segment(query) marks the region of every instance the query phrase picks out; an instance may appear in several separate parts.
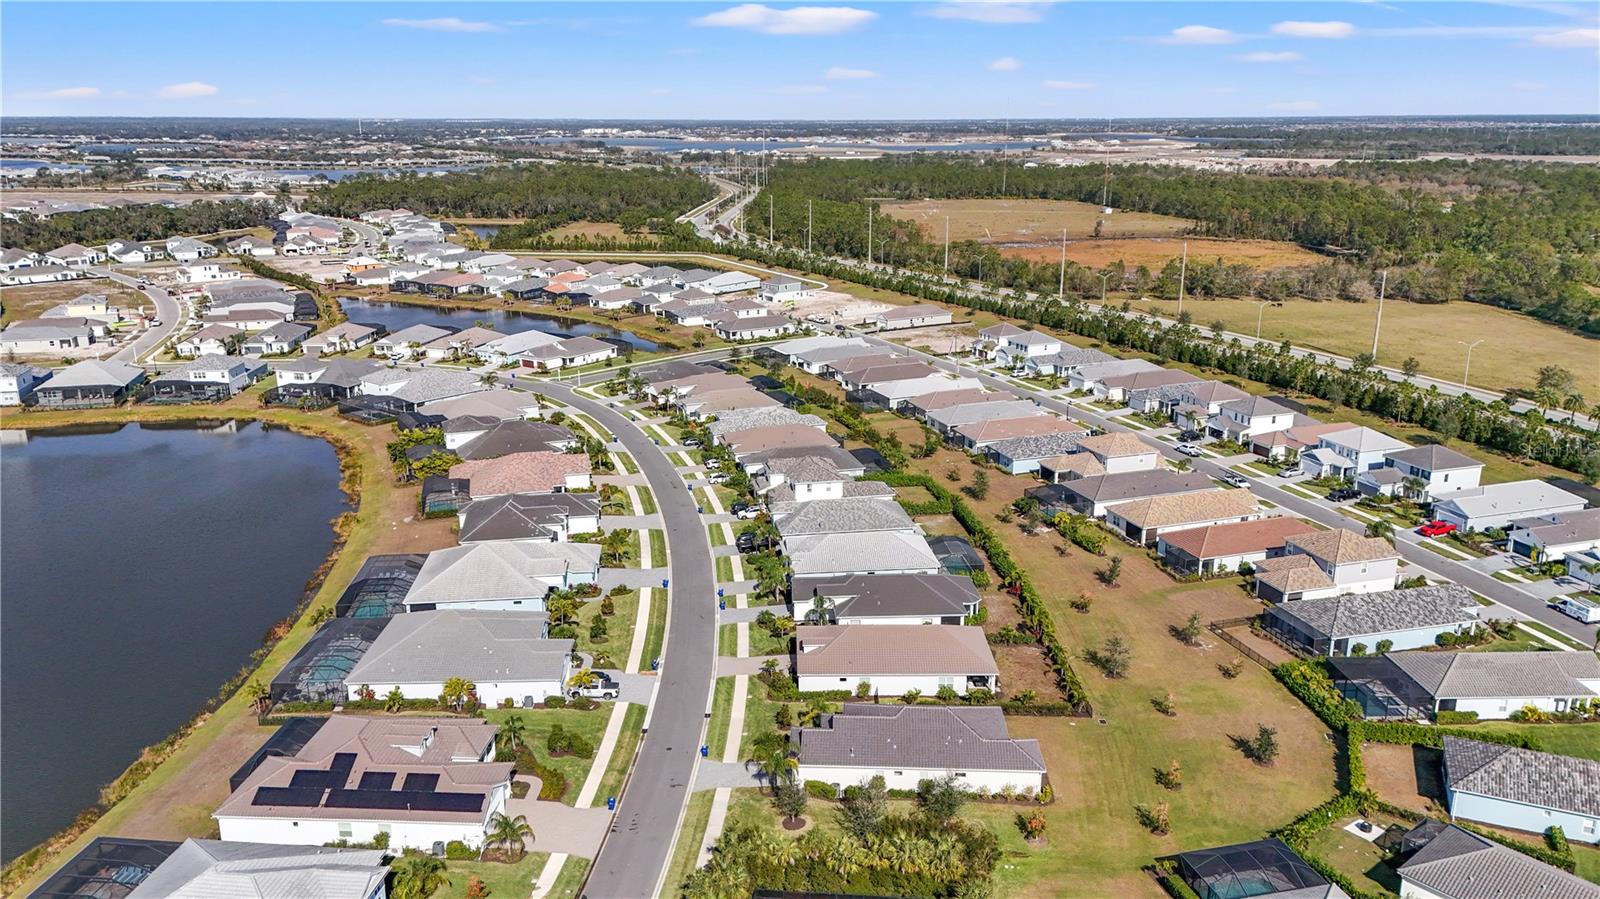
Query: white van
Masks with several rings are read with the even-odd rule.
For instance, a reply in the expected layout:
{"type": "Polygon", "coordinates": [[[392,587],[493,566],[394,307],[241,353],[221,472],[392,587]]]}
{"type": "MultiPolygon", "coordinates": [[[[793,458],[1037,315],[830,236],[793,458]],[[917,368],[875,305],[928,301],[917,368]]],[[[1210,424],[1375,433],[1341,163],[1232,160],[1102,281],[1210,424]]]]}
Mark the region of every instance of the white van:
{"type": "Polygon", "coordinates": [[[1555,609],[1581,622],[1589,624],[1600,623],[1600,603],[1580,597],[1573,596],[1564,598],[1554,604],[1555,609]]]}

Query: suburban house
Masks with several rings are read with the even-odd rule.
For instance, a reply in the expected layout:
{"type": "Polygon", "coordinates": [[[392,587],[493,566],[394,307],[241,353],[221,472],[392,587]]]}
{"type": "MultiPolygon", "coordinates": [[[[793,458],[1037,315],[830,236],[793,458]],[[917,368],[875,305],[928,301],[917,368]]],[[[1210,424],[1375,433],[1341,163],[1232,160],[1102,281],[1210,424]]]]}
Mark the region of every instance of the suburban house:
{"type": "Polygon", "coordinates": [[[865,323],[876,325],[879,331],[906,329],[929,326],[950,324],[953,319],[951,311],[929,304],[915,304],[915,305],[896,307],[886,310],[868,318],[865,323]]]}
{"type": "Polygon", "coordinates": [[[848,392],[867,392],[876,386],[891,382],[925,378],[938,373],[931,366],[916,360],[897,357],[878,364],[850,366],[846,369],[835,369],[840,382],[848,392]]]}
{"type": "Polygon", "coordinates": [[[883,349],[867,344],[862,338],[810,338],[814,340],[826,340],[830,343],[801,350],[794,351],[790,357],[790,363],[804,371],[814,374],[825,374],[831,371],[835,364],[857,357],[883,355],[883,349]]]}
{"type": "Polygon", "coordinates": [[[298,349],[312,330],[309,326],[294,322],[279,322],[246,338],[242,345],[244,352],[257,355],[286,355],[298,349]]]}
{"type": "Polygon", "coordinates": [[[0,331],[0,352],[19,355],[56,354],[61,350],[89,346],[108,332],[106,326],[102,321],[85,318],[61,317],[55,318],[27,319],[14,321],[0,331]]]}
{"type": "Polygon", "coordinates": [[[37,386],[50,378],[52,371],[24,363],[0,362],[0,406],[19,406],[29,403],[37,386]]]}
{"type": "Polygon", "coordinates": [[[573,534],[595,533],[600,530],[600,504],[595,495],[575,493],[545,493],[541,494],[511,494],[472,501],[458,510],[458,540],[463,544],[500,540],[548,540],[554,542],[567,542],[573,534]]]}
{"type": "Polygon", "coordinates": [[[515,493],[546,493],[587,489],[592,485],[590,460],[586,454],[545,451],[512,453],[494,458],[461,462],[450,469],[449,478],[470,480],[471,497],[478,499],[515,493]]]}
{"type": "Polygon", "coordinates": [[[689,395],[697,391],[707,391],[750,388],[749,381],[739,376],[717,371],[709,371],[690,374],[659,381],[647,382],[645,393],[659,403],[669,402],[674,399],[689,395]]]}
{"type": "Polygon", "coordinates": [[[1553,827],[1561,827],[1570,842],[1600,844],[1600,762],[1446,735],[1443,739],[1445,788],[1451,816],[1541,835],[1553,827]]]}
{"type": "Polygon", "coordinates": [[[821,430],[825,429],[825,421],[816,415],[800,413],[786,407],[772,407],[732,410],[720,414],[706,426],[714,445],[725,442],[726,437],[732,434],[761,427],[788,425],[802,425],[821,430]]]}
{"type": "MultiPolygon", "coordinates": [[[[170,856],[140,881],[134,879],[132,892],[96,890],[77,894],[134,899],[199,899],[247,896],[256,899],[291,899],[313,896],[323,899],[385,899],[389,868],[385,863],[385,849],[351,849],[188,838],[175,848],[170,856]]],[[[110,858],[110,880],[125,891],[137,866],[117,864],[110,858]]]]}
{"type": "Polygon", "coordinates": [[[1342,594],[1374,593],[1393,590],[1398,578],[1399,554],[1389,542],[1381,538],[1367,537],[1341,527],[1288,537],[1282,554],[1255,565],[1255,591],[1257,596],[1272,602],[1298,601],[1342,594]]]}
{"type": "Polygon", "coordinates": [[[996,690],[999,672],[981,627],[957,625],[883,624],[879,625],[801,625],[795,628],[795,671],[800,691],[855,690],[865,683],[878,695],[897,697],[913,689],[932,697],[942,687],[950,687],[963,696],[971,689],[996,690]]]}
{"type": "Polygon", "coordinates": [[[359,392],[364,397],[371,398],[370,405],[395,411],[413,411],[422,404],[484,391],[490,388],[480,382],[480,376],[466,371],[435,368],[381,368],[361,377],[359,392]]]}
{"type": "Polygon", "coordinates": [[[108,258],[115,262],[125,264],[134,264],[146,262],[159,257],[162,253],[161,249],[130,240],[113,240],[108,243],[106,251],[108,258]]]}
{"type": "Polygon", "coordinates": [[[1507,528],[1508,550],[1536,562],[1544,562],[1566,558],[1570,555],[1600,549],[1600,507],[1516,520],[1507,528]]]}
{"type": "Polygon", "coordinates": [[[595,337],[579,336],[545,343],[522,352],[514,359],[524,368],[549,371],[565,368],[579,367],[614,358],[619,354],[617,345],[595,337]]]}
{"type": "Polygon", "coordinates": [[[1341,692],[1361,701],[1368,717],[1433,717],[1439,712],[1473,713],[1481,720],[1504,720],[1525,707],[1533,707],[1548,713],[1568,711],[1579,703],[1600,701],[1600,659],[1592,652],[1553,652],[1549,651],[1483,652],[1400,651],[1369,659],[1351,660],[1362,664],[1340,683],[1341,692]]]}
{"type": "Polygon", "coordinates": [[[345,399],[357,394],[364,378],[382,369],[380,363],[369,359],[335,358],[322,358],[313,356],[275,363],[272,368],[276,378],[274,390],[280,399],[292,399],[302,397],[317,397],[332,400],[345,399]]]}
{"type": "Polygon", "coordinates": [[[901,404],[900,411],[924,420],[929,412],[954,406],[980,404],[991,399],[1001,398],[980,387],[960,389],[943,389],[909,398],[901,404]]]}
{"type": "Polygon", "coordinates": [[[774,337],[789,333],[795,330],[795,325],[787,316],[779,314],[725,317],[713,323],[713,329],[720,338],[730,341],[752,340],[774,337]]]}
{"type": "Polygon", "coordinates": [[[228,252],[236,256],[268,257],[277,254],[272,241],[263,239],[250,235],[245,235],[226,242],[225,246],[228,252]]]}
{"type": "Polygon", "coordinates": [[[431,360],[451,360],[477,355],[478,348],[490,344],[506,335],[488,328],[470,327],[440,337],[423,345],[422,350],[423,356],[431,360]]]}
{"type": "Polygon", "coordinates": [[[1158,369],[1153,371],[1142,371],[1104,378],[1092,388],[1096,400],[1103,402],[1127,403],[1134,393],[1145,393],[1158,387],[1193,384],[1201,379],[1191,373],[1179,370],[1158,369]]]}
{"type": "Polygon", "coordinates": [[[1061,511],[1070,511],[1102,519],[1114,505],[1158,497],[1222,491],[1217,482],[1198,472],[1181,472],[1168,469],[1154,469],[1084,477],[1048,486],[1055,495],[1054,503],[1061,506],[1061,511]]]}
{"type": "Polygon", "coordinates": [[[1335,477],[1352,480],[1362,472],[1385,466],[1389,454],[1409,448],[1408,444],[1368,427],[1360,426],[1321,434],[1316,447],[1300,454],[1301,471],[1312,477],[1335,477]]]}
{"type": "Polygon", "coordinates": [[[418,407],[417,411],[423,414],[441,416],[447,420],[462,416],[474,416],[487,417],[497,420],[532,419],[542,416],[542,409],[535,394],[505,390],[491,390],[425,403],[418,407]]]}
{"type": "Polygon", "coordinates": [[[971,578],[944,574],[928,575],[858,575],[795,578],[790,586],[792,610],[795,620],[817,623],[820,605],[822,623],[845,625],[960,625],[980,608],[981,600],[971,578]]]}
{"type": "Polygon", "coordinates": [[[723,437],[724,444],[728,445],[739,462],[743,465],[745,456],[781,448],[828,447],[837,446],[837,442],[824,431],[803,425],[780,425],[756,428],[728,434],[723,437]]]}
{"type": "Polygon", "coordinates": [[[935,574],[941,571],[940,562],[922,537],[913,532],[891,531],[814,534],[784,539],[785,549],[790,558],[793,575],[797,578],[808,576],[838,576],[854,574],[935,574]]]}
{"type": "Polygon", "coordinates": [[[1045,784],[1046,770],[1037,739],[1010,739],[1001,708],[993,706],[948,707],[847,703],[837,712],[822,715],[817,726],[791,730],[791,747],[798,759],[798,779],[828,783],[841,790],[882,775],[888,789],[915,790],[920,781],[953,775],[962,787],[992,793],[1006,789],[1040,791],[1045,784]]]}
{"type": "Polygon", "coordinates": [[[1405,481],[1413,478],[1422,483],[1413,499],[1432,500],[1457,491],[1478,488],[1484,464],[1471,457],[1439,444],[1431,444],[1388,453],[1386,466],[1398,476],[1398,483],[1385,483],[1373,476],[1384,473],[1383,467],[1358,474],[1355,486],[1368,495],[1382,493],[1391,495],[1397,492],[1408,496],[1414,493],[1405,481]]]}
{"type": "Polygon", "coordinates": [[[179,368],[166,370],[151,382],[151,400],[187,401],[203,400],[218,401],[231,397],[267,375],[267,365],[258,359],[236,356],[204,355],[179,368]]]}
{"type": "Polygon", "coordinates": [[[790,302],[810,298],[815,291],[804,282],[787,275],[777,275],[760,283],[758,296],[763,302],[772,303],[790,302]]]}
{"type": "Polygon", "coordinates": [[[1317,533],[1317,528],[1303,519],[1283,516],[1190,529],[1165,534],[1157,540],[1156,551],[1165,566],[1182,575],[1234,574],[1243,565],[1256,565],[1264,560],[1283,555],[1288,538],[1317,533]]]}
{"type": "Polygon", "coordinates": [[[519,419],[487,422],[487,426],[483,428],[484,418],[470,417],[453,420],[445,425],[454,432],[446,432],[445,447],[454,450],[462,460],[476,460],[496,458],[514,453],[555,451],[565,453],[577,446],[577,439],[573,432],[562,426],[519,419]],[[458,422],[470,424],[476,422],[482,429],[475,432],[455,427],[458,422]]]}
{"type": "Polygon", "coordinates": [[[1401,895],[1410,899],[1503,899],[1507,897],[1541,897],[1545,899],[1600,899],[1600,887],[1490,839],[1447,824],[1426,820],[1404,836],[1402,846],[1411,854],[1397,868],[1401,895]]]}
{"type": "Polygon", "coordinates": [[[1187,430],[1203,431],[1207,429],[1210,417],[1220,414],[1225,404],[1250,400],[1250,395],[1236,387],[1214,380],[1197,381],[1139,389],[1131,392],[1128,399],[1128,406],[1142,412],[1158,411],[1180,422],[1180,426],[1187,430]]]}
{"type": "Polygon", "coordinates": [[[498,707],[507,700],[520,707],[531,708],[551,696],[561,696],[572,673],[573,639],[546,639],[547,621],[544,615],[513,611],[451,610],[414,612],[396,616],[343,678],[353,701],[367,689],[382,697],[397,689],[408,699],[433,699],[443,694],[445,681],[459,676],[475,684],[478,700],[490,707],[498,707]]]}
{"type": "Polygon", "coordinates": [[[1433,513],[1436,519],[1453,524],[1463,531],[1472,531],[1508,528],[1520,520],[1572,514],[1583,510],[1587,504],[1584,498],[1541,480],[1530,479],[1489,485],[1453,493],[1435,503],[1433,513]]]}
{"type": "Polygon", "coordinates": [[[750,408],[776,408],[782,405],[780,401],[749,386],[724,390],[700,391],[677,400],[674,405],[691,419],[701,420],[732,410],[750,408]]]}
{"type": "Polygon", "coordinates": [[[1007,337],[1025,333],[1025,329],[1003,321],[980,330],[977,339],[970,345],[970,351],[974,357],[991,360],[995,358],[1002,343],[1007,337]]]}
{"type": "Polygon", "coordinates": [[[54,263],[74,268],[82,268],[98,264],[106,260],[106,256],[103,252],[75,243],[70,243],[44,253],[45,258],[54,263]]]}
{"type": "Polygon", "coordinates": [[[1250,445],[1266,435],[1287,430],[1295,424],[1296,415],[1293,410],[1267,398],[1253,396],[1246,398],[1223,403],[1218,412],[1208,420],[1206,430],[1213,437],[1250,445]]]}
{"type": "Polygon", "coordinates": [[[1124,432],[1109,432],[1082,438],[1078,441],[1076,450],[1067,454],[1041,460],[1038,469],[1046,483],[1059,483],[1064,481],[1101,475],[1156,470],[1160,452],[1135,436],[1124,432]]]}
{"type": "Polygon", "coordinates": [[[744,291],[752,291],[761,288],[761,280],[754,275],[745,272],[727,271],[715,274],[710,277],[698,282],[694,286],[701,290],[714,295],[721,295],[744,291]]]}
{"type": "MultiPolygon", "coordinates": [[[[1080,436],[1087,436],[1087,432],[1079,425],[1067,419],[1053,414],[1026,414],[1013,418],[1002,418],[977,421],[959,426],[947,436],[951,442],[968,451],[979,451],[993,443],[1020,437],[1048,434],[1070,433],[1080,436]]],[[[1059,452],[1065,452],[1076,446],[1075,441],[1059,452]]],[[[1035,407],[1035,412],[1044,412],[1040,407],[1035,407]]]]}
{"type": "Polygon", "coordinates": [[[1390,650],[1404,650],[1434,645],[1439,635],[1476,632],[1479,607],[1467,588],[1451,584],[1363,594],[1345,594],[1276,604],[1267,608],[1263,624],[1268,632],[1305,651],[1321,656],[1346,656],[1375,650],[1380,642],[1388,641],[1390,650]]]}
{"type": "Polygon", "coordinates": [[[391,852],[406,849],[431,850],[435,843],[459,840],[474,848],[482,845],[490,820],[505,808],[513,765],[494,762],[497,726],[458,719],[380,718],[334,715],[292,754],[267,754],[214,813],[222,839],[316,846],[338,841],[367,842],[386,832],[391,852]]]}
{"type": "Polygon", "coordinates": [[[347,321],[335,325],[320,333],[306,339],[301,345],[305,352],[326,355],[353,351],[374,342],[379,336],[380,332],[378,328],[347,321]]]}
{"type": "Polygon", "coordinates": [[[247,332],[260,331],[284,321],[285,317],[282,313],[272,310],[246,309],[241,308],[218,311],[208,311],[202,315],[202,323],[224,325],[247,332]]]}
{"type": "Polygon", "coordinates": [[[245,337],[243,330],[227,325],[221,324],[209,324],[183,338],[174,344],[174,352],[178,357],[192,358],[204,355],[232,355],[245,337]]]}
{"type": "Polygon", "coordinates": [[[1054,430],[1043,433],[1018,436],[987,443],[983,451],[987,458],[1010,474],[1017,475],[1038,471],[1042,463],[1047,459],[1057,458],[1076,449],[1079,441],[1087,436],[1086,431],[1074,427],[1066,430],[1054,430]]]}
{"type": "Polygon", "coordinates": [[[165,253],[175,261],[186,263],[205,258],[211,258],[218,255],[218,250],[213,246],[190,237],[176,237],[168,239],[165,243],[165,253]]]}
{"type": "Polygon", "coordinates": [[[1046,410],[1032,400],[1004,399],[1010,394],[991,394],[992,399],[979,403],[972,403],[931,410],[926,415],[926,423],[941,434],[947,436],[962,426],[989,420],[1012,419],[1046,414],[1046,410]]]}
{"type": "Polygon", "coordinates": [[[557,543],[546,540],[499,540],[452,547],[431,552],[404,599],[407,612],[430,611],[437,608],[535,612],[544,612],[547,593],[595,581],[599,568],[600,547],[596,544],[557,543]]]}
{"type": "Polygon", "coordinates": [[[997,344],[992,352],[991,357],[998,365],[1015,369],[1024,366],[1027,360],[1060,352],[1063,347],[1062,341],[1058,338],[1043,332],[1018,329],[1014,329],[999,337],[997,344]]]}
{"type": "Polygon", "coordinates": [[[37,406],[48,408],[76,407],[81,408],[118,405],[146,380],[146,373],[138,367],[117,362],[94,360],[84,360],[57,371],[50,379],[35,387],[34,393],[37,406]]]}
{"type": "Polygon", "coordinates": [[[1252,842],[1183,852],[1174,857],[1176,875],[1197,895],[1207,899],[1349,899],[1348,893],[1329,881],[1277,837],[1252,842]]]}
{"type": "Polygon", "coordinates": [[[1299,454],[1316,447],[1322,435],[1348,429],[1352,426],[1342,422],[1323,423],[1297,414],[1293,419],[1297,422],[1288,428],[1257,434],[1248,440],[1253,454],[1272,460],[1297,459],[1299,454]]]}
{"type": "Polygon", "coordinates": [[[1053,353],[1028,357],[1024,362],[1025,374],[1030,377],[1065,377],[1082,367],[1088,365],[1116,361],[1116,357],[1096,349],[1072,347],[1068,346],[1057,352],[1053,353]]]}
{"type": "Polygon", "coordinates": [[[1113,505],[1107,508],[1105,516],[1106,525],[1137,544],[1152,545],[1165,533],[1234,522],[1250,521],[1262,517],[1263,511],[1253,494],[1246,490],[1220,490],[1153,497],[1113,505]]]}
{"type": "Polygon", "coordinates": [[[918,533],[917,525],[897,502],[885,502],[877,498],[842,498],[816,499],[800,502],[771,504],[772,523],[785,540],[812,535],[901,531],[914,535],[918,533]]]}
{"type": "Polygon", "coordinates": [[[1081,365],[1068,373],[1068,384],[1073,392],[1093,393],[1102,386],[1104,380],[1141,372],[1164,371],[1160,367],[1144,359],[1116,359],[1108,361],[1081,365]]]}

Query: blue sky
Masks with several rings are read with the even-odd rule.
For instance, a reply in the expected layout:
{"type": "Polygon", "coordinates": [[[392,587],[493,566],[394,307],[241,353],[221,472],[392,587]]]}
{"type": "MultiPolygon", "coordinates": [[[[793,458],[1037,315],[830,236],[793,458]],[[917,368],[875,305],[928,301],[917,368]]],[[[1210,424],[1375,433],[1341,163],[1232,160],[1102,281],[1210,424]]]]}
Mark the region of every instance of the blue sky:
{"type": "Polygon", "coordinates": [[[430,117],[905,118],[1600,113],[1600,3],[1515,2],[1175,3],[847,3],[835,5],[659,3],[35,3],[7,1],[0,5],[0,102],[6,115],[161,115],[430,117]]]}

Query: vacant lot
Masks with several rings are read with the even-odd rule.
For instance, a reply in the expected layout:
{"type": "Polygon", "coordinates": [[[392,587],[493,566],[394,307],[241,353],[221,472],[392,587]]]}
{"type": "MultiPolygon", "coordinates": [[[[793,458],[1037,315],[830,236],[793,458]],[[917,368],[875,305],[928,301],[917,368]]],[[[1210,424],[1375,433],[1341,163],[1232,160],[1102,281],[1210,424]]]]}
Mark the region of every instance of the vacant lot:
{"type": "Polygon", "coordinates": [[[0,288],[0,304],[4,305],[0,323],[8,324],[13,321],[38,318],[46,310],[87,293],[107,296],[111,304],[135,310],[148,302],[139,292],[122,287],[104,279],[84,279],[69,282],[0,288]]]}
{"type": "Polygon", "coordinates": [[[544,233],[543,237],[555,241],[584,237],[592,239],[599,238],[610,238],[618,240],[628,240],[643,239],[650,236],[647,232],[632,235],[625,233],[621,225],[616,223],[579,221],[560,226],[544,233]]]}
{"type": "MultiPolygon", "coordinates": [[[[1565,367],[1578,378],[1578,391],[1589,397],[1600,395],[1600,342],[1507,310],[1469,302],[1427,305],[1395,301],[1385,303],[1378,362],[1396,368],[1408,357],[1416,357],[1422,374],[1453,382],[1461,381],[1465,360],[1465,342],[1484,340],[1472,353],[1471,383],[1484,388],[1533,387],[1539,366],[1553,364],[1565,367]]],[[[1376,303],[1292,300],[1264,309],[1261,332],[1263,339],[1288,339],[1296,345],[1348,356],[1370,351],[1377,310],[1376,303]]],[[[1251,300],[1189,300],[1183,305],[1198,327],[1209,327],[1213,321],[1222,321],[1228,330],[1254,335],[1259,307],[1251,300]]],[[[1175,317],[1176,301],[1145,300],[1134,302],[1135,308],[1175,317]]]]}
{"type": "Polygon", "coordinates": [[[1144,237],[1177,235],[1187,230],[1192,223],[1184,219],[1144,213],[1122,212],[1105,215],[1097,205],[1072,201],[1026,199],[962,199],[886,203],[881,208],[884,213],[916,222],[929,239],[943,240],[944,220],[948,216],[951,240],[977,240],[989,243],[1059,241],[1064,229],[1070,239],[1093,237],[1096,221],[1103,221],[1101,237],[1144,237]]]}
{"type": "MultiPolygon", "coordinates": [[[[1120,261],[1130,268],[1142,265],[1155,272],[1182,255],[1184,239],[1176,237],[1070,240],[1066,253],[1069,260],[1091,268],[1101,268],[1120,261]]],[[[1190,260],[1211,262],[1220,259],[1229,263],[1241,263],[1263,269],[1319,264],[1326,258],[1292,243],[1266,240],[1226,240],[1189,238],[1187,242],[1190,260]]],[[[1053,262],[1059,260],[1060,246],[1056,243],[1027,246],[1007,246],[1002,251],[1006,255],[1037,261],[1053,262]]]]}

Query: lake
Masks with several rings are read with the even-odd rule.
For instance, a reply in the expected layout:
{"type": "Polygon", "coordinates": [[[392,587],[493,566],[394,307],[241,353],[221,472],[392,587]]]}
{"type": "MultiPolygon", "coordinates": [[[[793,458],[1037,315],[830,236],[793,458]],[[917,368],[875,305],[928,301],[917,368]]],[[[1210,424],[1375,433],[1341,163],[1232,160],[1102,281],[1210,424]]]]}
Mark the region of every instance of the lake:
{"type": "Polygon", "coordinates": [[[562,336],[592,336],[643,352],[650,352],[659,349],[658,343],[623,330],[604,325],[552,315],[495,309],[447,308],[396,303],[374,302],[351,298],[340,298],[341,307],[351,321],[368,325],[381,324],[391,333],[416,324],[442,325],[464,330],[482,321],[491,329],[508,334],[534,330],[562,336]]]}
{"type": "Polygon", "coordinates": [[[3,859],[10,860],[71,822],[144,748],[165,738],[187,720],[243,666],[273,624],[293,612],[306,584],[333,546],[332,520],[346,509],[335,450],[323,440],[246,422],[199,429],[187,424],[111,425],[0,433],[6,439],[0,453],[0,615],[0,717],[3,859]]]}

